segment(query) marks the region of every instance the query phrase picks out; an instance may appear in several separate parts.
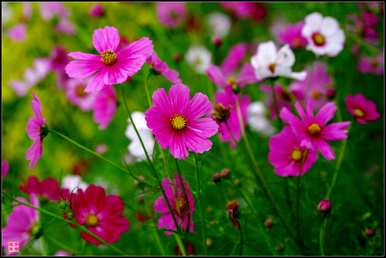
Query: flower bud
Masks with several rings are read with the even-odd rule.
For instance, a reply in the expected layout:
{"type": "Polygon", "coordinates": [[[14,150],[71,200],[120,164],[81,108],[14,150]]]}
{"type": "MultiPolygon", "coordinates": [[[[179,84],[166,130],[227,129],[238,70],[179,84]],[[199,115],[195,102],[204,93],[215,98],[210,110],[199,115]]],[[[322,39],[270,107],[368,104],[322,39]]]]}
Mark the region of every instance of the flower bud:
{"type": "Polygon", "coordinates": [[[215,47],[219,47],[221,46],[223,42],[221,38],[217,36],[215,36],[212,40],[212,42],[215,47]]]}
{"type": "Polygon", "coordinates": [[[271,229],[273,224],[273,221],[271,217],[269,217],[265,220],[264,224],[267,229],[271,229]]]}
{"type": "Polygon", "coordinates": [[[318,211],[322,213],[327,213],[331,211],[331,204],[330,200],[326,199],[322,199],[324,200],[321,200],[317,206],[318,211]]]}
{"type": "Polygon", "coordinates": [[[367,237],[371,237],[375,236],[375,230],[372,228],[366,228],[364,232],[364,235],[367,237]]]}

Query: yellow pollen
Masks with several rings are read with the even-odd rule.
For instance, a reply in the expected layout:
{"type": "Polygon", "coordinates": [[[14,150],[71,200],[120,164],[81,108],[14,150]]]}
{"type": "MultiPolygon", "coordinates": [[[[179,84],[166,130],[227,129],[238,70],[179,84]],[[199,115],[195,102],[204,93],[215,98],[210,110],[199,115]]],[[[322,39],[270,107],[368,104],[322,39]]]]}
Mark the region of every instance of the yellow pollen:
{"type": "Polygon", "coordinates": [[[365,114],[364,113],[361,109],[355,109],[354,111],[354,115],[357,117],[361,117],[365,114]]]}
{"type": "Polygon", "coordinates": [[[321,97],[321,93],[319,91],[315,90],[313,90],[311,94],[311,97],[316,100],[320,98],[321,97]]]}
{"type": "Polygon", "coordinates": [[[277,64],[273,63],[269,65],[268,68],[271,72],[271,73],[275,73],[276,65],[277,64]]]}
{"type": "Polygon", "coordinates": [[[182,211],[185,207],[185,202],[184,198],[180,197],[179,196],[176,200],[175,207],[178,214],[181,214],[182,211]]]}
{"type": "Polygon", "coordinates": [[[115,63],[117,58],[117,57],[116,53],[112,52],[114,51],[108,50],[106,51],[101,54],[103,62],[106,65],[111,65],[115,63]]]}
{"type": "Polygon", "coordinates": [[[76,96],[80,98],[84,97],[88,95],[85,91],[85,86],[82,84],[80,84],[76,86],[75,91],[76,96]]]}
{"type": "Polygon", "coordinates": [[[318,124],[314,123],[309,126],[308,127],[308,133],[313,136],[319,135],[319,134],[321,130],[320,126],[318,124]]]}
{"type": "Polygon", "coordinates": [[[177,115],[172,118],[171,118],[170,122],[172,127],[177,130],[181,130],[185,128],[187,123],[186,119],[182,116],[181,115],[177,115]]]}
{"type": "Polygon", "coordinates": [[[323,46],[325,43],[325,38],[321,33],[317,32],[318,33],[314,33],[312,36],[312,39],[315,44],[315,45],[319,46],[323,46]]]}
{"type": "Polygon", "coordinates": [[[96,226],[99,222],[98,218],[93,214],[89,214],[86,219],[86,225],[89,226],[96,226]]]}
{"type": "Polygon", "coordinates": [[[234,76],[230,76],[227,80],[227,83],[231,85],[235,85],[236,83],[236,78],[234,76]]]}
{"type": "Polygon", "coordinates": [[[196,57],[193,62],[196,66],[198,66],[202,64],[203,62],[202,58],[200,57],[196,57]]]}
{"type": "Polygon", "coordinates": [[[291,154],[291,156],[292,160],[297,161],[301,160],[302,158],[302,152],[298,149],[294,149],[291,154]]]}

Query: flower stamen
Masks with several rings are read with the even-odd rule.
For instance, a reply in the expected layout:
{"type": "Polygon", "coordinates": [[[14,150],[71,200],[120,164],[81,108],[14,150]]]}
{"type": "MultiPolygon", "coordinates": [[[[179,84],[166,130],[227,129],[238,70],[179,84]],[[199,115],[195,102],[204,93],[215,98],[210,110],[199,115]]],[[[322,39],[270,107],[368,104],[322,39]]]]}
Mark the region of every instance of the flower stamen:
{"type": "Polygon", "coordinates": [[[320,33],[318,32],[316,32],[312,34],[312,39],[315,45],[317,46],[321,46],[325,45],[326,41],[324,36],[320,33]]]}
{"type": "Polygon", "coordinates": [[[177,115],[170,119],[170,122],[173,129],[177,130],[181,130],[185,128],[187,124],[187,122],[185,118],[181,115],[177,115]]]}
{"type": "Polygon", "coordinates": [[[364,116],[364,112],[360,109],[358,109],[358,108],[354,110],[354,114],[356,117],[360,117],[364,116]]]}
{"type": "Polygon", "coordinates": [[[93,214],[89,214],[86,219],[86,225],[91,227],[96,226],[99,222],[98,217],[93,214]]]}
{"type": "Polygon", "coordinates": [[[316,123],[311,123],[313,124],[309,125],[307,129],[308,129],[308,133],[313,136],[315,136],[319,135],[321,130],[320,126],[316,123]]]}
{"type": "Polygon", "coordinates": [[[115,63],[117,59],[117,57],[116,53],[110,50],[108,50],[106,51],[101,54],[103,62],[106,65],[111,65],[115,63]]]}

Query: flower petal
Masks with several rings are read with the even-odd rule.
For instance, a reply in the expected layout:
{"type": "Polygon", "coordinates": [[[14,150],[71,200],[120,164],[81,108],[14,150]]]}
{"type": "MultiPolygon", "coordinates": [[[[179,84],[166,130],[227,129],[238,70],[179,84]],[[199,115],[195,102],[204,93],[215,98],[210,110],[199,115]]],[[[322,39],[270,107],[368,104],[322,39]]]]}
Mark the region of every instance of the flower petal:
{"type": "Polygon", "coordinates": [[[119,44],[120,40],[119,32],[118,31],[115,27],[105,26],[104,28],[96,29],[93,34],[93,44],[96,50],[100,53],[102,53],[108,50],[112,51],[116,50],[119,44]]]}

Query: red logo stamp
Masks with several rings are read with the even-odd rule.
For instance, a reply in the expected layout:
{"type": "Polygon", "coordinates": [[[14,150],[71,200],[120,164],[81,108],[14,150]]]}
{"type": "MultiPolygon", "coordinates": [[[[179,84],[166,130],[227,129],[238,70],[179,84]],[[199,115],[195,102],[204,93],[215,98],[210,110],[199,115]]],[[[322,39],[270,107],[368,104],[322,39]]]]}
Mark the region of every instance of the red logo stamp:
{"type": "Polygon", "coordinates": [[[20,248],[19,241],[9,241],[7,245],[7,248],[8,254],[15,254],[20,252],[20,248]]]}

